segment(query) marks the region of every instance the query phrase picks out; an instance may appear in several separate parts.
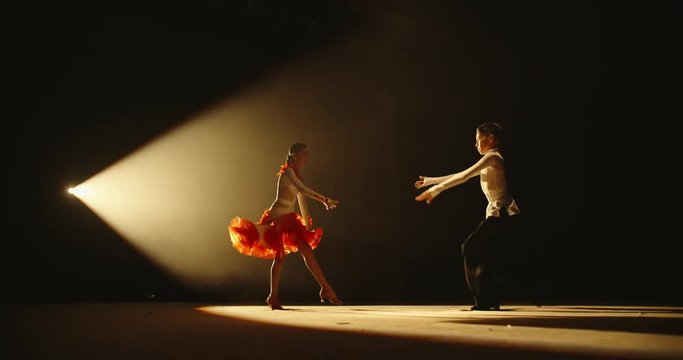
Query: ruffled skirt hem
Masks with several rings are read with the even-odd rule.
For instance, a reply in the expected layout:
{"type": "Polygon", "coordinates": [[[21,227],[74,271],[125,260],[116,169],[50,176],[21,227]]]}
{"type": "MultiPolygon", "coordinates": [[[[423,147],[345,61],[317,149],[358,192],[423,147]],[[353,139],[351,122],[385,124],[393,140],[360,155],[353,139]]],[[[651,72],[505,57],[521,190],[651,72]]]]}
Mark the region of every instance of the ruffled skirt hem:
{"type": "Polygon", "coordinates": [[[313,250],[319,245],[322,235],[322,228],[307,230],[304,219],[298,214],[294,212],[283,215],[276,219],[271,219],[269,210],[265,210],[258,224],[239,216],[232,219],[228,227],[228,231],[232,245],[239,253],[250,256],[269,259],[277,256],[281,257],[290,253],[298,251],[299,241],[305,241],[313,250]]]}

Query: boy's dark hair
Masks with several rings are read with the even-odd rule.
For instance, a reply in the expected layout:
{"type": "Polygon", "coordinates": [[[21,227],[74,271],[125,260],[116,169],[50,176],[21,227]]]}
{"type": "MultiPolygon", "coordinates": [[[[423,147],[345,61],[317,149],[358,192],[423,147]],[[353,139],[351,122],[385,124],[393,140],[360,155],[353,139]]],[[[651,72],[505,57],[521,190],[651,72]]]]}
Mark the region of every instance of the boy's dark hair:
{"type": "Polygon", "coordinates": [[[492,135],[497,138],[495,139],[501,140],[502,132],[502,128],[499,124],[492,122],[486,122],[488,123],[481,124],[477,129],[477,131],[481,134],[486,136],[491,135],[492,135]]]}

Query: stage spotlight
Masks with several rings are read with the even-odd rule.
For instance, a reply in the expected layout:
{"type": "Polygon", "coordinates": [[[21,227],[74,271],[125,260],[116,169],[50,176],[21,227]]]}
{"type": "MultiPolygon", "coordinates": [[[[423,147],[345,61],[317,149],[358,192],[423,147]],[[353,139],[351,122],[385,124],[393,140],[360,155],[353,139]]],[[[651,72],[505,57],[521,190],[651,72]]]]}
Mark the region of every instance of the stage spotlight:
{"type": "Polygon", "coordinates": [[[68,193],[73,195],[79,198],[82,198],[86,196],[90,193],[90,188],[86,185],[82,184],[74,187],[69,187],[67,190],[68,193]]]}

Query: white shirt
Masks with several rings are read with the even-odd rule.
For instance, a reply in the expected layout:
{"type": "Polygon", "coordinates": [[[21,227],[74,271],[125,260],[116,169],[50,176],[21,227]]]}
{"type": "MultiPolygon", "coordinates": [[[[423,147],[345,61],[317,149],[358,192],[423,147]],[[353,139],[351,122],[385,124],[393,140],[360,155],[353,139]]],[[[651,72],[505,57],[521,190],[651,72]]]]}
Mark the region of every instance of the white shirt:
{"type": "Polygon", "coordinates": [[[450,175],[439,177],[424,177],[424,185],[434,185],[428,190],[433,198],[439,195],[442,191],[461,184],[465,182],[471,178],[479,175],[482,190],[488,201],[486,212],[486,217],[494,216],[496,217],[500,216],[500,209],[506,208],[509,215],[515,215],[520,213],[520,210],[512,197],[508,192],[505,175],[504,166],[504,160],[498,149],[491,149],[484,154],[480,160],[466,170],[450,175]]]}

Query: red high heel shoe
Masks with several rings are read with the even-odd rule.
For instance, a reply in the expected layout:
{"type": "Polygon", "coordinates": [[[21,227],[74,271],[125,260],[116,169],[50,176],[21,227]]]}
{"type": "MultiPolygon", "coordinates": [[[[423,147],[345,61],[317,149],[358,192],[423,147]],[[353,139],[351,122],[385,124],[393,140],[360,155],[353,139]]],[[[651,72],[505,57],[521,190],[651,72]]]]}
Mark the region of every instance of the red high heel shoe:
{"type": "Polygon", "coordinates": [[[281,305],[278,298],[274,298],[269,296],[268,297],[266,300],[266,302],[272,310],[284,310],[284,309],[281,305]]]}
{"type": "Polygon", "coordinates": [[[335,292],[331,289],[327,289],[329,290],[321,290],[320,293],[320,301],[323,302],[327,300],[331,303],[337,305],[343,305],[343,300],[339,299],[335,292]]]}

